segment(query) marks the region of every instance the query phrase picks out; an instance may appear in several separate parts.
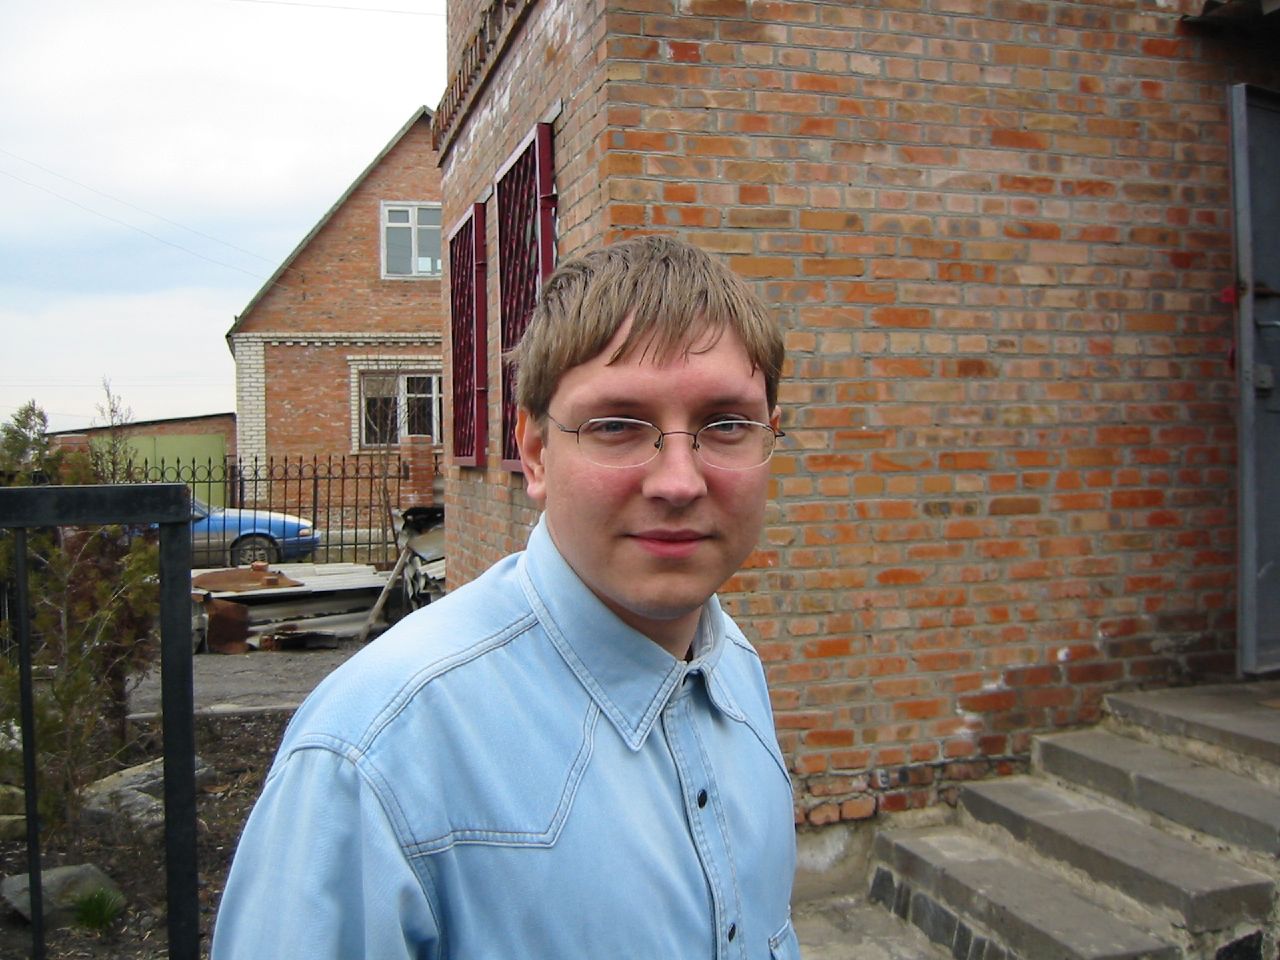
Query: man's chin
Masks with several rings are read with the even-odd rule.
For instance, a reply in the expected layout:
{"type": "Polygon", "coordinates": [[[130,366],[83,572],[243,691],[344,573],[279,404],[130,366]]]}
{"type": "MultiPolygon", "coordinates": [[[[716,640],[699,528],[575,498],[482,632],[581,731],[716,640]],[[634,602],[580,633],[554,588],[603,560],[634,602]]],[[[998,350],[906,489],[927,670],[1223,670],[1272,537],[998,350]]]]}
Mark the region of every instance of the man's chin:
{"type": "Polygon", "coordinates": [[[689,620],[696,625],[696,620],[710,595],[702,596],[696,593],[688,593],[683,596],[674,596],[670,590],[663,592],[660,599],[635,595],[610,599],[607,604],[622,620],[642,632],[649,633],[651,628],[666,629],[675,626],[682,620],[689,620]]]}

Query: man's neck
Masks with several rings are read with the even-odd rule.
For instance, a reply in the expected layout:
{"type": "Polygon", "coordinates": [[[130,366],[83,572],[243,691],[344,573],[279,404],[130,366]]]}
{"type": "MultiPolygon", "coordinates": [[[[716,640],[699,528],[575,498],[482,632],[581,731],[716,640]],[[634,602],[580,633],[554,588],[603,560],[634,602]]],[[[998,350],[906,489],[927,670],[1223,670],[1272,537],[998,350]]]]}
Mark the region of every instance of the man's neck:
{"type": "Polygon", "coordinates": [[[692,660],[694,641],[701,618],[702,607],[678,618],[670,620],[656,620],[638,617],[630,612],[614,608],[615,614],[624,622],[644,635],[678,660],[692,660]]]}

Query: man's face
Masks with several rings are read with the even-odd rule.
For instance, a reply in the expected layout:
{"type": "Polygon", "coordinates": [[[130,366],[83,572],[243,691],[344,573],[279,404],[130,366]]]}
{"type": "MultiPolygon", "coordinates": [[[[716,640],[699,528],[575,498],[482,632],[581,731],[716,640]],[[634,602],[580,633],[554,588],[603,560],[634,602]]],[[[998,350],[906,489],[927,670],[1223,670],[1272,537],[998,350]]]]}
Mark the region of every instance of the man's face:
{"type": "MultiPolygon", "coordinates": [[[[769,464],[738,471],[709,468],[696,459],[690,436],[667,436],[659,454],[644,466],[620,468],[594,465],[582,455],[575,437],[548,424],[545,433],[526,411],[521,411],[516,430],[529,496],[544,509],[550,535],[567,562],[594,593],[625,622],[681,657],[693,636],[701,606],[740,565],[755,546],[763,523],[769,477],[769,464]]],[[[627,323],[598,356],[564,373],[550,402],[550,415],[570,429],[591,418],[617,416],[650,421],[663,430],[695,431],[713,420],[730,416],[778,424],[778,411],[768,409],[764,379],[751,365],[740,338],[728,329],[712,347],[709,339],[695,345],[699,351],[661,363],[634,355],[608,366],[605,361],[627,335],[627,323]]]]}

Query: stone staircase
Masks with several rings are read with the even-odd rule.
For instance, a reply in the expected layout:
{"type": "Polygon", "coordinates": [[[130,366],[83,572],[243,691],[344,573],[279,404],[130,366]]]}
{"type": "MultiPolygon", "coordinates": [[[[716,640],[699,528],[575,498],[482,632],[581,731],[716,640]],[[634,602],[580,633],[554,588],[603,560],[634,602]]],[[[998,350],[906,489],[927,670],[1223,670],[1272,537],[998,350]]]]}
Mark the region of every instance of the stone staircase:
{"type": "Polygon", "coordinates": [[[1280,681],[1175,689],[1109,696],[1105,723],[1095,728],[1036,738],[1031,775],[972,783],[962,790],[955,822],[941,826],[881,830],[873,844],[869,898],[919,928],[946,955],[963,960],[1275,960],[1280,957],[1280,911],[1276,893],[1280,875],[1280,681]]]}

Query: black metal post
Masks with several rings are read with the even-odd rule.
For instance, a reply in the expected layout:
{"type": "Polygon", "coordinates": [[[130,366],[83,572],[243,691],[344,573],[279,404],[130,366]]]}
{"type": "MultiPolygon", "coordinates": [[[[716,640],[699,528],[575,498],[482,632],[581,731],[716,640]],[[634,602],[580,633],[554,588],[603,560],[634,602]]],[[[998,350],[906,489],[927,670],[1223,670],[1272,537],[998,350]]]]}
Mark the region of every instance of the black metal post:
{"type": "Polygon", "coordinates": [[[194,767],[195,752],[190,587],[191,528],[187,521],[160,524],[160,566],[161,688],[163,727],[165,827],[167,878],[169,952],[170,960],[196,960],[199,956],[199,921],[195,776],[194,767]]]}
{"type": "Polygon", "coordinates": [[[104,524],[158,524],[160,532],[160,613],[165,795],[165,828],[170,960],[199,960],[199,918],[194,767],[193,654],[190,627],[190,489],[182,483],[0,488],[0,528],[14,528],[16,548],[17,612],[20,647],[21,706],[31,882],[34,960],[44,960],[43,900],[39,874],[38,813],[35,774],[35,738],[25,529],[49,526],[90,526],[104,524]]]}
{"type": "Polygon", "coordinates": [[[29,613],[26,529],[19,528],[14,531],[17,602],[16,617],[19,639],[19,680],[24,772],[24,786],[28,857],[29,901],[32,929],[32,960],[44,960],[46,953],[44,928],[42,878],[39,839],[36,748],[31,635],[29,613]]]}

